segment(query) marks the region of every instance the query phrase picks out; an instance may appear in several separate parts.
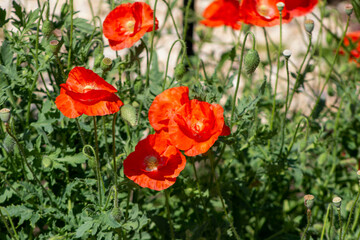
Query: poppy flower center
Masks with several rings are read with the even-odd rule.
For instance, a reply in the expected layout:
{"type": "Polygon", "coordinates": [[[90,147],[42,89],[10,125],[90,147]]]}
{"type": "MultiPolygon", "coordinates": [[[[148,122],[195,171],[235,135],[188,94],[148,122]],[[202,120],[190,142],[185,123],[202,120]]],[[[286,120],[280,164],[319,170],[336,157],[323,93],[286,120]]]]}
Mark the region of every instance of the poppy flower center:
{"type": "Polygon", "coordinates": [[[133,33],[134,32],[135,22],[136,21],[129,21],[126,23],[126,27],[129,32],[133,33]]]}
{"type": "Polygon", "coordinates": [[[91,90],[95,89],[94,86],[90,85],[86,85],[84,88],[84,90],[91,90]]]}
{"type": "Polygon", "coordinates": [[[257,5],[256,9],[259,15],[267,19],[271,19],[275,14],[275,12],[273,8],[269,7],[270,6],[263,4],[259,4],[261,5],[257,5]]]}
{"type": "Polygon", "coordinates": [[[203,131],[205,127],[205,125],[202,121],[198,121],[194,123],[193,123],[191,127],[191,128],[194,132],[199,133],[203,131]]]}
{"type": "Polygon", "coordinates": [[[157,158],[153,156],[152,156],[145,158],[146,171],[150,171],[149,172],[157,170],[157,168],[159,164],[157,158]]]}

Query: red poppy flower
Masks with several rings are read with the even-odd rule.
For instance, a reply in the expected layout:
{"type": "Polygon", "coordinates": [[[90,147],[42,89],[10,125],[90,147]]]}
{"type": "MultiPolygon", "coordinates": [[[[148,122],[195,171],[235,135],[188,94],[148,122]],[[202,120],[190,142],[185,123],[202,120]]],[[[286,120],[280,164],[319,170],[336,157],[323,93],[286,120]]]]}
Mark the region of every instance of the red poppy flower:
{"type": "Polygon", "coordinates": [[[175,114],[176,110],[189,101],[189,96],[188,98],[189,92],[188,87],[173,87],[175,88],[168,89],[163,92],[157,96],[155,98],[151,106],[150,107],[148,115],[149,121],[152,127],[157,131],[165,130],[166,132],[168,129],[168,124],[171,117],[175,114]]]}
{"type": "Polygon", "coordinates": [[[176,180],[176,178],[184,168],[186,163],[185,157],[177,148],[170,144],[168,134],[163,131],[162,132],[150,135],[145,139],[140,141],[135,148],[135,151],[133,152],[125,159],[123,164],[124,168],[124,174],[130,179],[142,187],[144,187],[159,191],[167,188],[174,184],[176,180]]]}
{"type": "Polygon", "coordinates": [[[195,100],[190,100],[189,102],[183,105],[177,110],[175,115],[170,119],[168,127],[170,140],[173,145],[181,150],[184,150],[186,155],[193,156],[207,152],[222,133],[226,134],[226,127],[224,130],[224,125],[223,108],[217,104],[210,104],[206,102],[195,100]]]}
{"type": "MultiPolygon", "coordinates": [[[[347,46],[351,46],[350,55],[349,61],[352,61],[357,62],[357,60],[360,56],[360,31],[355,31],[357,32],[353,32],[347,33],[345,38],[344,39],[344,45],[347,46]]],[[[342,50],[341,49],[340,54],[344,54],[344,50],[342,50]]]]}
{"type": "Polygon", "coordinates": [[[117,90],[111,85],[92,71],[81,67],[76,67],[70,71],[68,78],[65,84],[60,84],[61,88],[60,95],[56,98],[55,103],[57,107],[66,117],[75,118],[83,114],[90,116],[99,116],[112,114],[118,111],[123,104],[119,97],[114,94],[117,90]]]}
{"type": "MultiPolygon", "coordinates": [[[[263,27],[268,27],[278,25],[280,24],[280,15],[276,5],[276,4],[281,1],[277,0],[243,0],[240,8],[241,18],[244,23],[258,26],[263,27]]],[[[282,23],[287,23],[291,21],[291,17],[285,6],[282,12],[282,23]]]]}
{"type": "MultiPolygon", "coordinates": [[[[103,32],[106,38],[108,38],[110,46],[113,50],[120,50],[124,48],[129,48],[143,36],[147,32],[151,32],[153,29],[153,11],[147,3],[141,2],[137,2],[133,3],[128,3],[122,4],[118,6],[108,14],[104,21],[103,26],[103,32]]],[[[159,20],[155,19],[155,29],[158,29],[158,21],[159,20]]]]}
{"type": "Polygon", "coordinates": [[[216,0],[210,4],[205,10],[203,14],[204,20],[200,21],[200,23],[210,27],[216,27],[224,25],[229,26],[238,31],[241,27],[241,24],[239,24],[240,18],[239,12],[240,4],[238,0],[216,0]]]}
{"type": "Polygon", "coordinates": [[[302,16],[307,14],[310,13],[317,4],[318,2],[318,0],[284,0],[286,10],[289,11],[292,17],[302,16]]]}

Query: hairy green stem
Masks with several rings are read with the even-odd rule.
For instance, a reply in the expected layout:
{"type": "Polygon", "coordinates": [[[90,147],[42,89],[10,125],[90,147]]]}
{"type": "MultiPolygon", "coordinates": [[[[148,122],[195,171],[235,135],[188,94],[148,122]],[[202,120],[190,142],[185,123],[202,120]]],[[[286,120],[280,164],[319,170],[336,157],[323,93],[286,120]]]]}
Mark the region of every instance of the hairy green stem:
{"type": "Polygon", "coordinates": [[[251,32],[247,32],[245,35],[243,42],[242,47],[240,58],[239,72],[238,73],[237,78],[237,82],[236,86],[232,103],[231,120],[231,124],[233,127],[233,118],[235,110],[236,101],[237,97],[237,94],[239,87],[241,76],[243,59],[245,47],[245,45],[248,35],[251,34],[252,36],[252,48],[254,51],[256,42],[255,37],[255,35],[251,32]]]}
{"type": "Polygon", "coordinates": [[[74,11],[73,4],[73,0],[70,0],[70,16],[71,14],[70,21],[71,21],[70,24],[70,31],[69,48],[68,55],[67,70],[69,71],[71,67],[71,55],[72,51],[73,35],[73,19],[74,11]]]}
{"type": "Polygon", "coordinates": [[[344,233],[343,239],[345,240],[346,238],[346,237],[350,223],[352,215],[354,211],[356,204],[358,201],[360,194],[360,185],[359,188],[358,193],[354,202],[352,205],[349,215],[347,223],[345,228],[344,233]]]}
{"type": "Polygon", "coordinates": [[[348,16],[346,26],[336,50],[335,56],[331,65],[331,67],[326,77],[325,82],[318,96],[315,104],[310,115],[311,119],[312,118],[314,114],[318,104],[319,104],[321,96],[330,78],[339,53],[341,46],[343,42],[349,26],[350,20],[350,16],[348,16]]]}
{"type": "Polygon", "coordinates": [[[271,58],[269,45],[268,41],[268,37],[267,32],[265,27],[263,27],[263,31],[266,44],[267,58],[268,56],[269,66],[269,73],[268,82],[271,82],[272,70],[272,63],[271,58]]]}
{"type": "Polygon", "coordinates": [[[309,226],[310,226],[311,218],[311,209],[307,209],[307,225],[301,238],[301,240],[303,240],[307,234],[309,226]]]}
{"type": "Polygon", "coordinates": [[[169,203],[169,194],[167,190],[164,190],[165,200],[167,212],[167,217],[170,227],[171,239],[174,240],[175,240],[175,237],[173,223],[171,217],[171,215],[169,203]]]}
{"type": "Polygon", "coordinates": [[[99,151],[98,140],[97,131],[96,116],[93,116],[94,129],[95,147],[95,153],[96,163],[96,167],[98,182],[98,191],[100,207],[102,204],[102,192],[101,187],[102,189],[100,168],[99,151]]]}
{"type": "Polygon", "coordinates": [[[287,56],[285,59],[286,72],[287,80],[287,88],[285,104],[285,111],[281,126],[282,132],[281,144],[280,151],[280,156],[282,152],[285,139],[286,118],[288,110],[288,105],[289,89],[289,68],[288,63],[289,61],[287,56]]]}
{"type": "Polygon", "coordinates": [[[5,208],[1,207],[0,208],[0,214],[1,218],[4,223],[5,226],[7,230],[10,234],[12,239],[14,238],[18,240],[19,238],[13,223],[11,218],[5,208]],[[11,225],[12,229],[10,229],[10,227],[8,225],[5,217],[2,213],[2,211],[6,212],[6,213],[8,216],[9,221],[11,225]]]}
{"type": "Polygon", "coordinates": [[[325,232],[325,230],[329,214],[331,208],[331,204],[329,204],[327,210],[326,216],[325,216],[322,230],[321,235],[321,239],[319,240],[323,240],[323,239],[325,232]]]}
{"type": "Polygon", "coordinates": [[[208,219],[208,216],[206,207],[205,202],[203,198],[202,192],[201,190],[199,181],[196,168],[195,163],[196,162],[192,161],[192,164],[194,172],[195,178],[197,184],[198,192],[199,190],[200,199],[204,209],[206,219],[208,219]]]}
{"type": "Polygon", "coordinates": [[[116,159],[115,142],[115,126],[117,114],[116,112],[113,117],[112,128],[112,144],[113,158],[114,176],[114,187],[115,195],[114,204],[117,209],[118,206],[118,199],[117,182],[117,166],[116,159]]]}
{"type": "Polygon", "coordinates": [[[342,223],[341,212],[341,208],[339,207],[337,208],[339,223],[340,228],[339,231],[339,240],[343,239],[342,238],[342,223]]]}

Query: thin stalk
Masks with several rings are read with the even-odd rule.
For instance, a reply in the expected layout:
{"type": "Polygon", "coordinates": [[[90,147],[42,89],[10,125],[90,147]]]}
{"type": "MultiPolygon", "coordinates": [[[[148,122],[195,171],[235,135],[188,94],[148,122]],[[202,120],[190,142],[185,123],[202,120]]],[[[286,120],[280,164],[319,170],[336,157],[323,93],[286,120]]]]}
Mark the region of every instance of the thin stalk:
{"type": "Polygon", "coordinates": [[[105,120],[106,122],[106,117],[104,116],[102,116],[102,123],[104,138],[105,146],[105,150],[110,156],[109,148],[107,140],[107,134],[105,120]]]}
{"type": "Polygon", "coordinates": [[[288,106],[290,108],[295,91],[297,90],[301,74],[302,69],[307,57],[310,52],[310,51],[312,44],[312,34],[309,34],[309,42],[308,46],[307,51],[302,62],[298,71],[297,74],[295,82],[290,98],[288,106]]]}
{"type": "Polygon", "coordinates": [[[5,226],[7,230],[10,234],[12,238],[14,238],[18,240],[19,238],[13,223],[11,218],[5,208],[1,207],[0,210],[0,214],[5,226]],[[2,211],[5,211],[8,216],[8,218],[12,228],[12,230],[10,229],[8,225],[5,217],[2,213],[2,211]]]}
{"type": "Polygon", "coordinates": [[[240,240],[240,238],[233,224],[233,222],[228,213],[226,209],[225,203],[223,198],[221,192],[218,181],[216,179],[214,165],[214,156],[212,150],[209,150],[208,153],[210,159],[211,167],[212,172],[214,172],[214,179],[216,187],[217,192],[219,197],[220,198],[223,210],[229,223],[234,235],[237,240],[240,240]]]}
{"type": "Polygon", "coordinates": [[[355,201],[352,205],[350,213],[348,219],[345,229],[343,239],[345,240],[346,238],[346,237],[350,223],[352,215],[354,211],[355,207],[360,195],[360,186],[358,192],[358,193],[356,197],[355,201]]]}
{"type": "Polygon", "coordinates": [[[50,201],[51,205],[55,206],[55,205],[50,194],[49,193],[41,183],[31,166],[27,161],[26,156],[24,150],[22,146],[16,137],[10,130],[10,126],[8,125],[7,124],[6,129],[7,133],[13,138],[17,145],[20,151],[23,161],[26,165],[30,171],[32,173],[33,177],[40,186],[44,192],[48,197],[50,201]]]}
{"type": "Polygon", "coordinates": [[[147,71],[146,82],[145,86],[148,87],[149,85],[149,76],[150,68],[152,60],[153,54],[153,47],[154,39],[156,24],[156,12],[157,4],[158,0],[155,0],[154,6],[153,17],[153,28],[151,37],[150,50],[150,58],[147,65],[147,71]]]}
{"type": "Polygon", "coordinates": [[[180,42],[182,45],[182,50],[180,51],[184,52],[182,54],[182,59],[183,59],[186,53],[186,46],[184,41],[180,39],[177,39],[172,45],[169,51],[166,64],[164,80],[162,88],[162,91],[166,90],[165,89],[167,76],[169,60],[170,59],[170,55],[174,46],[177,42],[180,42]]]}
{"type": "Polygon", "coordinates": [[[339,223],[340,227],[339,240],[343,239],[342,238],[342,223],[341,212],[341,208],[339,208],[341,207],[337,208],[339,223]]]}
{"type": "Polygon", "coordinates": [[[195,166],[195,162],[193,160],[192,163],[193,168],[196,181],[198,190],[200,195],[200,199],[204,209],[206,219],[208,219],[208,216],[206,208],[205,202],[203,198],[202,192],[200,186],[199,180],[197,175],[197,171],[195,166]]]}
{"type": "MultiPolygon", "coordinates": [[[[276,78],[275,83],[275,87],[273,100],[271,117],[270,122],[270,131],[274,130],[273,129],[273,125],[275,113],[276,103],[277,88],[279,76],[280,64],[280,58],[282,46],[282,11],[279,11],[280,29],[280,38],[278,50],[277,65],[276,78]]],[[[268,146],[270,147],[270,139],[268,142],[268,146]]]]}
{"type": "Polygon", "coordinates": [[[167,190],[164,191],[166,207],[167,211],[167,216],[170,227],[171,239],[174,240],[175,240],[174,230],[173,223],[171,217],[171,215],[169,203],[169,194],[167,190]]]}
{"type": "Polygon", "coordinates": [[[302,117],[297,126],[291,142],[288,149],[287,156],[289,155],[293,146],[295,142],[298,130],[302,121],[305,120],[308,128],[309,126],[309,122],[307,118],[306,117],[302,117]]]}
{"type": "Polygon", "coordinates": [[[319,240],[323,240],[323,239],[325,232],[325,230],[329,214],[331,208],[331,204],[329,204],[327,210],[326,216],[325,217],[322,231],[321,235],[321,239],[319,240]]]}
{"type": "MultiPolygon", "coordinates": [[[[173,23],[174,27],[175,30],[178,38],[181,39],[181,35],[180,35],[175,21],[172,13],[170,5],[167,1],[163,0],[162,0],[167,6],[168,7],[168,11],[173,23]]],[[[164,24],[163,26],[165,26],[164,24]]]]}
{"type": "Polygon", "coordinates": [[[75,121],[80,134],[82,145],[83,143],[83,148],[86,144],[86,142],[85,142],[83,133],[81,128],[79,122],[78,118],[75,118],[75,121]]]}
{"type": "Polygon", "coordinates": [[[245,47],[245,45],[248,35],[251,34],[252,36],[252,48],[254,51],[256,42],[255,37],[255,35],[251,32],[247,32],[245,35],[243,42],[242,47],[240,58],[240,60],[239,71],[237,77],[237,82],[233,99],[232,103],[231,120],[231,125],[233,125],[233,122],[232,122],[235,110],[236,101],[237,97],[238,87],[239,89],[240,80],[241,76],[243,59],[245,47]]]}
{"type": "Polygon", "coordinates": [[[263,27],[263,31],[266,44],[267,55],[269,63],[269,74],[268,81],[271,82],[272,70],[272,63],[271,58],[269,45],[268,41],[268,37],[267,32],[265,27],[263,27]]]}
{"type": "Polygon", "coordinates": [[[114,202],[115,208],[119,207],[118,206],[118,199],[117,182],[117,166],[116,159],[115,142],[115,126],[117,114],[116,112],[113,117],[112,128],[112,146],[113,156],[114,174],[114,189],[115,193],[114,199],[115,197],[114,202]]]}
{"type": "Polygon", "coordinates": [[[311,219],[311,209],[307,209],[307,225],[305,229],[304,234],[302,236],[301,240],[303,240],[307,234],[308,229],[310,225],[311,219]]]}
{"type": "Polygon", "coordinates": [[[325,82],[321,90],[314,106],[310,115],[310,117],[313,117],[313,115],[318,104],[319,104],[321,96],[331,76],[331,74],[333,70],[337,58],[342,44],[343,42],[348,29],[350,21],[350,16],[348,16],[346,26],[341,38],[341,39],[337,47],[335,56],[331,65],[331,67],[329,71],[328,70],[328,74],[326,77],[325,82]]]}
{"type": "Polygon", "coordinates": [[[98,183],[98,191],[100,207],[102,204],[102,200],[101,185],[101,181],[100,166],[99,153],[98,140],[97,131],[96,116],[93,116],[94,129],[95,147],[96,166],[96,167],[98,183]]]}
{"type": "Polygon", "coordinates": [[[281,144],[280,151],[280,156],[282,152],[285,139],[285,131],[286,121],[286,117],[288,110],[288,105],[289,89],[289,68],[288,64],[289,60],[287,56],[285,59],[286,72],[287,80],[287,88],[285,104],[285,111],[283,119],[281,126],[282,132],[281,144]]]}
{"type": "Polygon", "coordinates": [[[67,70],[69,71],[71,67],[71,55],[72,51],[73,35],[73,17],[74,13],[73,4],[73,0],[70,0],[70,16],[71,14],[70,21],[71,19],[70,26],[70,37],[68,56],[67,70]]]}

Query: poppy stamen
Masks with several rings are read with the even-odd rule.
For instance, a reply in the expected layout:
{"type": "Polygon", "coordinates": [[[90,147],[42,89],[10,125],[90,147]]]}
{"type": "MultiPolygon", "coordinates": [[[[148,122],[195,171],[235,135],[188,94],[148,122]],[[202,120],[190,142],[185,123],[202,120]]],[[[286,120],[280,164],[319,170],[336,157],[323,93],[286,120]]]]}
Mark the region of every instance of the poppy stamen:
{"type": "Polygon", "coordinates": [[[158,167],[159,163],[158,165],[158,159],[156,157],[152,156],[149,157],[145,159],[146,171],[153,172],[151,171],[156,171],[158,167]]]}

